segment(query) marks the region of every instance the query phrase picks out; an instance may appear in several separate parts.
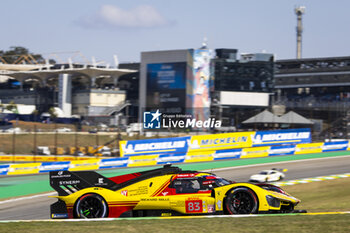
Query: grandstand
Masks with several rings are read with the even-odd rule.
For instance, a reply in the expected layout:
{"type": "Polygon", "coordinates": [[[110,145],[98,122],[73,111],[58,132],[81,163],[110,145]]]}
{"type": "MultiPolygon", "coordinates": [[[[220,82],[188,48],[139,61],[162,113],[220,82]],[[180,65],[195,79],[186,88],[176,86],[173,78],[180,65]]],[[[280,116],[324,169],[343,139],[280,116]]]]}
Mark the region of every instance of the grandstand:
{"type": "Polygon", "coordinates": [[[279,105],[284,105],[288,109],[296,111],[309,118],[320,120],[326,124],[322,133],[331,135],[334,137],[339,137],[348,133],[347,124],[350,119],[350,67],[350,57],[328,57],[326,58],[316,58],[298,59],[278,60],[275,64],[275,90],[276,94],[274,100],[274,104],[279,105]]]}

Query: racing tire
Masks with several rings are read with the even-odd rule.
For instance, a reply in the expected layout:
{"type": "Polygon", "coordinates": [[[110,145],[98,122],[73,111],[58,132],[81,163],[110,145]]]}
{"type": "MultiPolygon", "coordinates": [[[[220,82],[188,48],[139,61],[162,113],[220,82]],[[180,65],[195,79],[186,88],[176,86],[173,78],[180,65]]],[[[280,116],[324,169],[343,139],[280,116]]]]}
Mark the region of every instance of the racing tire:
{"type": "Polygon", "coordinates": [[[253,191],[247,188],[242,187],[232,190],[227,196],[225,202],[226,210],[227,210],[229,214],[253,214],[258,212],[258,202],[257,197],[253,191]]]}
{"type": "Polygon", "coordinates": [[[106,202],[103,198],[103,197],[97,194],[91,193],[87,193],[89,194],[85,194],[79,198],[76,202],[74,209],[74,216],[78,218],[103,218],[108,217],[108,206],[106,202]]]}

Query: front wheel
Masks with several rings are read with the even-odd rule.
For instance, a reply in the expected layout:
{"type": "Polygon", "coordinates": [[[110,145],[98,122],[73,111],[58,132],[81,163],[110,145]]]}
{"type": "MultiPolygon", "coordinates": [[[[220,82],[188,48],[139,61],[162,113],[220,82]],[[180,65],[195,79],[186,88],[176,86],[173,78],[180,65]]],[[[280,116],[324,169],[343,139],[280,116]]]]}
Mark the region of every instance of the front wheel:
{"type": "Polygon", "coordinates": [[[75,210],[75,216],[79,218],[103,218],[108,216],[108,209],[106,201],[101,196],[97,194],[90,193],[82,196],[77,200],[74,210],[75,210]]]}
{"type": "Polygon", "coordinates": [[[257,198],[254,192],[247,188],[238,188],[233,190],[232,190],[228,195],[225,202],[226,208],[230,214],[252,214],[257,213],[258,209],[258,203],[257,198]]]}

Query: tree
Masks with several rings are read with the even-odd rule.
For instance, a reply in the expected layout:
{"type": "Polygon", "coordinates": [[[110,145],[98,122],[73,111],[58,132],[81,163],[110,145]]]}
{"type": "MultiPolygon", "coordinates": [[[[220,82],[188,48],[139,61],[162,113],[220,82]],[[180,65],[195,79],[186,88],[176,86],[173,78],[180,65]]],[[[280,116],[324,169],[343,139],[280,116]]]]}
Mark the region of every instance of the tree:
{"type": "Polygon", "coordinates": [[[10,101],[10,103],[6,105],[6,109],[13,112],[14,113],[18,113],[17,105],[16,105],[14,101],[10,101]]]}
{"type": "MultiPolygon", "coordinates": [[[[32,53],[26,48],[19,46],[12,46],[11,45],[10,50],[6,51],[0,50],[0,54],[1,60],[2,60],[9,64],[13,64],[17,63],[17,64],[23,61],[24,61],[28,64],[29,63],[34,64],[38,63],[43,64],[45,63],[45,60],[41,54],[36,54],[32,53]]],[[[51,59],[49,61],[50,64],[56,64],[55,60],[51,59]]]]}
{"type": "Polygon", "coordinates": [[[50,113],[50,118],[54,120],[55,119],[57,118],[57,114],[54,107],[51,107],[48,111],[49,115],[50,113]]]}

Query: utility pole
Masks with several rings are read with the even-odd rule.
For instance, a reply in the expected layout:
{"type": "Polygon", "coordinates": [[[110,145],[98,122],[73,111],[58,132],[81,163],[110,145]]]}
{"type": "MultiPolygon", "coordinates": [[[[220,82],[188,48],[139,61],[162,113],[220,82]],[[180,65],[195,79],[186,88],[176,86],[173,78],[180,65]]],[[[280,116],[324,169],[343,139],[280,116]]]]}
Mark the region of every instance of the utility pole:
{"type": "Polygon", "coordinates": [[[302,53],[302,33],[303,29],[302,24],[302,16],[305,12],[305,8],[304,6],[300,6],[295,8],[295,13],[297,16],[297,25],[296,29],[297,37],[297,48],[296,55],[297,59],[301,59],[302,53]]]}

